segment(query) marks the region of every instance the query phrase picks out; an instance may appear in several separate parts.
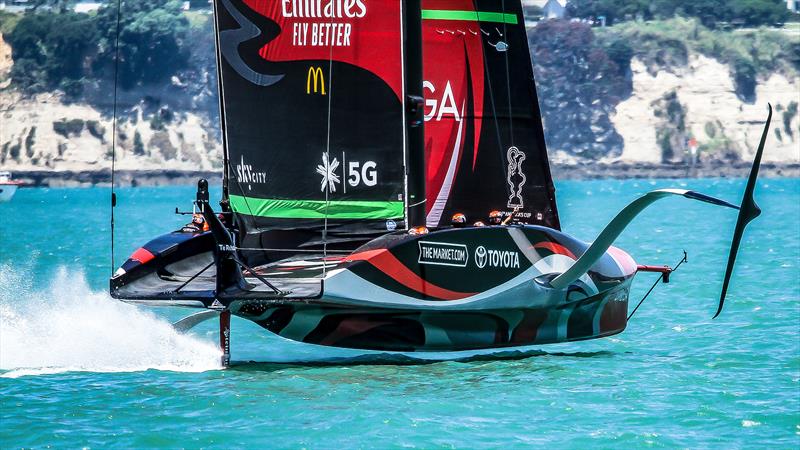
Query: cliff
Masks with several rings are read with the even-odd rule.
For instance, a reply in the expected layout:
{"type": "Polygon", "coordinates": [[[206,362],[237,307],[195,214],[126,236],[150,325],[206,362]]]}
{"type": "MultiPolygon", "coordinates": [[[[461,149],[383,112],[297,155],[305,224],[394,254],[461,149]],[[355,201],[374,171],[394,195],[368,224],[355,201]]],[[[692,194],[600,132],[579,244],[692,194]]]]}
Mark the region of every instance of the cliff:
{"type": "MultiPolygon", "coordinates": [[[[683,169],[690,158],[689,144],[696,148],[696,163],[712,169],[695,173],[717,173],[729,166],[734,174],[744,171],[761,134],[768,101],[776,108],[765,157],[777,175],[796,175],[800,157],[800,76],[790,63],[779,63],[785,55],[765,44],[763,52],[777,61],[754,73],[752,93],[742,94],[741,68],[730,62],[730,52],[715,57],[702,45],[703,39],[727,39],[726,35],[716,35],[689,21],[675,22],[677,27],[693,28],[696,36],[685,43],[664,35],[631,36],[648,26],[639,24],[609,29],[597,35],[588,26],[553,20],[545,27],[537,26],[541,39],[532,46],[549,149],[556,167],[592,166],[585,176],[597,176],[597,168],[611,163],[630,172],[639,166],[646,176],[691,176],[683,169]],[[629,50],[629,55],[619,51],[619,39],[646,39],[647,44],[629,50]],[[579,86],[575,76],[584,77],[595,85],[589,93],[579,86]],[[567,127],[564,120],[581,119],[567,127]],[[573,48],[568,40],[579,35],[573,48]],[[604,64],[602,71],[592,64],[604,64]]],[[[59,91],[25,95],[10,85],[11,51],[0,33],[0,169],[31,173],[31,180],[50,180],[49,171],[77,180],[76,172],[98,172],[79,183],[97,183],[111,167],[113,98],[110,84],[96,84],[79,99],[69,99],[59,91]]],[[[167,82],[119,92],[116,168],[123,171],[172,171],[219,173],[222,165],[212,74],[204,71],[184,80],[174,76],[167,82]]],[[[600,173],[625,175],[625,171],[602,169],[600,173]]],[[[756,40],[772,34],[754,34],[756,40]]],[[[570,170],[556,169],[566,175],[570,170]]]]}

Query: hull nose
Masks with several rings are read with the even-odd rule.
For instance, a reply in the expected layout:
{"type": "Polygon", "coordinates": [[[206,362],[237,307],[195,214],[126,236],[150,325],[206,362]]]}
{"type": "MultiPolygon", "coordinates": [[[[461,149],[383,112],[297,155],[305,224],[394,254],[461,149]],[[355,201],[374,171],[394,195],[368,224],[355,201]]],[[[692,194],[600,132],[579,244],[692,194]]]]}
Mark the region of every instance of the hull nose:
{"type": "Polygon", "coordinates": [[[607,252],[617,265],[624,276],[627,277],[633,276],[637,270],[637,264],[633,258],[626,252],[616,247],[612,246],[608,248],[607,252]]]}

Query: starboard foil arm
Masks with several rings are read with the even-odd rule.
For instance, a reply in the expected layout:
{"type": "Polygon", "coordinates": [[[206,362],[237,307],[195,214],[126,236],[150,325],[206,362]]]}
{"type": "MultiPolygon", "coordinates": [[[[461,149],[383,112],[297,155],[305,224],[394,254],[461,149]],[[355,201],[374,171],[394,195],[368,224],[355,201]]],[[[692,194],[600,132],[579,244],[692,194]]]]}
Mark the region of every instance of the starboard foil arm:
{"type": "Polygon", "coordinates": [[[719,315],[723,306],[742,236],[746,225],[762,213],[753,198],[753,194],[772,114],[772,106],[768,105],[768,115],[759,146],[753,162],[742,201],[739,207],[722,200],[695,191],[676,189],[663,189],[652,191],[635,200],[628,205],[605,227],[597,238],[569,269],[552,280],[550,286],[557,289],[563,289],[574,282],[589,270],[637,215],[657,200],[670,196],[678,195],[691,199],[740,210],[732,241],[718,309],[714,317],[719,315]]]}
{"type": "Polygon", "coordinates": [[[722,200],[689,190],[675,189],[659,189],[648,193],[638,198],[623,208],[601,232],[600,234],[590,246],[576,261],[569,269],[552,280],[550,286],[557,289],[564,289],[585,274],[608,249],[622,232],[633,220],[639,214],[656,201],[663,198],[673,196],[679,196],[717,205],[738,209],[738,207],[722,200]]]}

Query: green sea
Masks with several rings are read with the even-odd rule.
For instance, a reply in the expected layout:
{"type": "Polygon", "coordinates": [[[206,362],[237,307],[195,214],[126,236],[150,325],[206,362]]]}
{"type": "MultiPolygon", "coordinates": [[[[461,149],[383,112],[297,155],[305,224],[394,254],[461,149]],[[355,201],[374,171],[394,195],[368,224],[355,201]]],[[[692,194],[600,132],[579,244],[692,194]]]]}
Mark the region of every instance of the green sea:
{"type": "MultiPolygon", "coordinates": [[[[112,266],[108,188],[21,189],[10,203],[0,204],[0,448],[399,448],[527,448],[531,447],[602,448],[678,447],[701,448],[800,448],[800,179],[763,179],[755,192],[764,213],[747,230],[724,313],[713,321],[735,216],[735,211],[678,198],[663,200],[641,215],[617,242],[641,264],[675,264],[687,250],[688,262],[648,298],[622,334],[610,338],[486,356],[459,355],[460,360],[415,362],[376,354],[336,350],[285,341],[234,317],[232,336],[234,367],[220,370],[215,324],[205,323],[186,336],[175,333],[169,323],[192,311],[171,308],[145,309],[113,301],[106,292],[112,266]]],[[[745,185],[742,179],[557,182],[557,196],[564,231],[590,241],[620,208],[644,192],[661,187],[690,188],[738,203],[745,185]]],[[[191,209],[192,187],[119,189],[114,251],[117,265],[149,238],[179,227],[187,217],[174,215],[175,207],[191,209]]],[[[639,274],[631,295],[633,305],[648,290],[656,275],[639,274]]]]}

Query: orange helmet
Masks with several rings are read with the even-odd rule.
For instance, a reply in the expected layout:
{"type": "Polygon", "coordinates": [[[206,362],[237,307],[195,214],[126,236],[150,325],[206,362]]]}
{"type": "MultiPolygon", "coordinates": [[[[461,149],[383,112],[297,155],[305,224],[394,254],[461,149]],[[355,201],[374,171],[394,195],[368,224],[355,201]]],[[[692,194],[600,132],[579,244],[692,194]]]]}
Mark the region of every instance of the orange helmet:
{"type": "Polygon", "coordinates": [[[490,225],[499,225],[502,223],[503,217],[502,213],[498,210],[494,210],[489,213],[488,221],[490,225]]]}
{"type": "Polygon", "coordinates": [[[408,234],[413,235],[425,235],[429,233],[429,231],[427,227],[423,226],[413,228],[409,229],[408,234]]]}
{"type": "Polygon", "coordinates": [[[462,227],[466,225],[467,221],[466,216],[461,213],[457,213],[452,216],[451,221],[451,225],[454,227],[462,227]]]}
{"type": "Polygon", "coordinates": [[[204,217],[200,214],[194,214],[192,218],[192,224],[197,227],[200,231],[208,231],[210,228],[209,224],[205,221],[204,217]]]}

